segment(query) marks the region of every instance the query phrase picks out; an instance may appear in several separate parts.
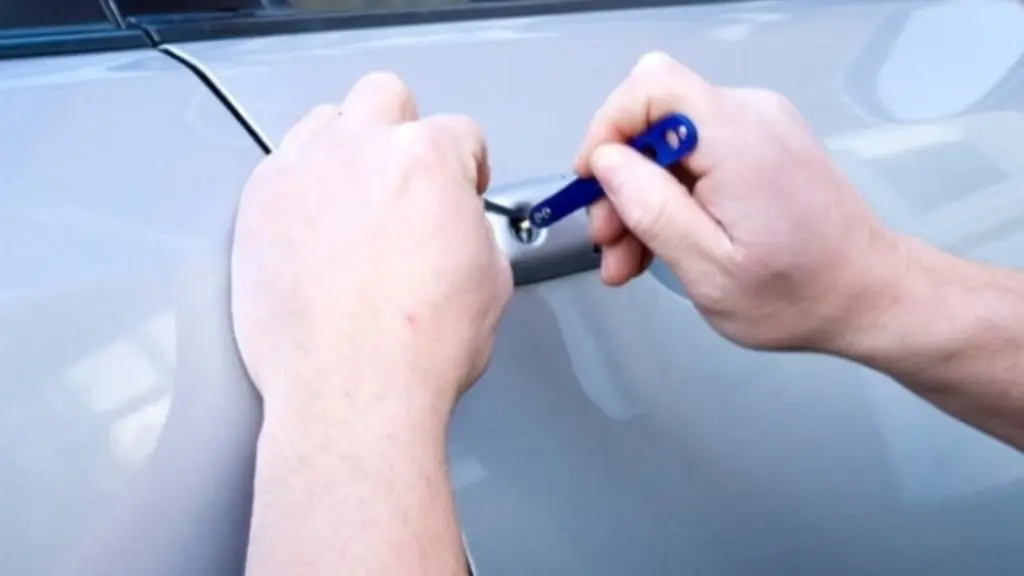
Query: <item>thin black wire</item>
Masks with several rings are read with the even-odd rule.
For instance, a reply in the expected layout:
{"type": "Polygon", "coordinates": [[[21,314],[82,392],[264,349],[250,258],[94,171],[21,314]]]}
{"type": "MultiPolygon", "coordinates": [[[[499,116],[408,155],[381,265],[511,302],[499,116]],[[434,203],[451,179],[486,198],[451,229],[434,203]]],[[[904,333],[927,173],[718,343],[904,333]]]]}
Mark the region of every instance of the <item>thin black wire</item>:
{"type": "Polygon", "coordinates": [[[524,218],[521,210],[519,210],[507,207],[484,198],[483,201],[485,211],[491,212],[505,217],[511,220],[520,220],[524,218]]]}

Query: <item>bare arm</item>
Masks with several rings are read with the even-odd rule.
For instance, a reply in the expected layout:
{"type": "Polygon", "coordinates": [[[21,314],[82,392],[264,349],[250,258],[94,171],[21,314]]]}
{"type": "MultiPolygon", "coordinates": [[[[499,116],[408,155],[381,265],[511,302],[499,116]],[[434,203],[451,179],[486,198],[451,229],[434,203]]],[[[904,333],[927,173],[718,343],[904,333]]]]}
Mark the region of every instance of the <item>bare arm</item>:
{"type": "Polygon", "coordinates": [[[590,230],[594,242],[602,246],[602,276],[607,284],[620,285],[644,270],[652,253],[662,259],[684,284],[695,306],[715,329],[734,342],[756,349],[811,350],[841,355],[885,372],[949,413],[1020,448],[1024,448],[1024,274],[961,260],[918,241],[889,232],[832,159],[786,97],[768,90],[715,86],[666,54],[652,53],[643,57],[595,115],[577,158],[577,171],[593,173],[608,194],[590,209],[590,230]],[[700,133],[700,143],[676,173],[668,173],[620,143],[661,117],[674,111],[691,115],[700,133]]]}
{"type": "Polygon", "coordinates": [[[888,288],[879,314],[866,314],[854,324],[836,350],[840,354],[889,374],[913,391],[949,413],[1019,448],[1024,448],[1024,273],[959,259],[912,238],[901,238],[903,269],[887,277],[888,288]]]}
{"type": "Polygon", "coordinates": [[[248,576],[452,576],[468,572],[445,465],[446,426],[459,396],[480,376],[489,359],[499,319],[512,292],[512,269],[496,243],[478,195],[486,188],[489,169],[481,130],[467,116],[441,115],[418,119],[414,99],[400,79],[389,73],[371,73],[358,80],[341,105],[326,104],[316,107],[285,136],[280,147],[255,169],[240,199],[232,256],[231,299],[233,326],[241,357],[263,400],[264,418],[258,445],[247,571],[248,576]]]}
{"type": "MultiPolygon", "coordinates": [[[[247,572],[248,576],[314,575],[454,575],[467,573],[444,458],[447,407],[428,408],[411,403],[409,398],[362,400],[349,395],[290,413],[268,409],[259,442],[252,523],[247,572]]],[[[347,374],[346,380],[366,382],[359,388],[374,389],[379,373],[361,368],[347,374]]],[[[424,388],[424,383],[408,382],[410,388],[424,388]]]]}

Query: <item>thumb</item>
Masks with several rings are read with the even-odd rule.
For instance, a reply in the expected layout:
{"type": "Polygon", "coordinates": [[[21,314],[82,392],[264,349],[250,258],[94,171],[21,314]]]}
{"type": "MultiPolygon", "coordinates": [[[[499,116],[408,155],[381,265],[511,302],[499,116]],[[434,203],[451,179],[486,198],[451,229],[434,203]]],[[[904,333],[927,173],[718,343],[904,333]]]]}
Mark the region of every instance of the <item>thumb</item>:
{"type": "Polygon", "coordinates": [[[625,226],[658,257],[671,264],[681,264],[695,251],[714,250],[713,243],[726,238],[721,228],[694,199],[686,188],[669,172],[628,146],[616,143],[603,145],[595,150],[590,164],[594,177],[598,180],[625,226]]]}

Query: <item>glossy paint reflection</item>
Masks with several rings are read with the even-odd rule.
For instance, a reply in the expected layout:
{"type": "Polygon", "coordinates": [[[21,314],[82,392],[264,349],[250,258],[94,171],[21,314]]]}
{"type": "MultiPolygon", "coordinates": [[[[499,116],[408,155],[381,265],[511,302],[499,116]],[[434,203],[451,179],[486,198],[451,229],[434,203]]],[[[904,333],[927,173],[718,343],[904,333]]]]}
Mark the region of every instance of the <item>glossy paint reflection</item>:
{"type": "MultiPolygon", "coordinates": [[[[604,288],[593,272],[519,289],[503,321],[491,367],[458,408],[449,439],[452,475],[468,544],[480,575],[573,574],[1010,575],[1024,563],[1024,535],[1013,526],[1024,512],[1024,464],[1017,453],[946,416],[877,373],[834,358],[804,354],[763,354],[740,349],[711,331],[685,299],[685,291],[662,266],[621,290],[604,288]]],[[[1019,220],[1024,82],[1019,65],[1019,2],[852,1],[728,3],[316,34],[192,45],[183,48],[209,66],[275,141],[311,104],[337,100],[358,76],[376,67],[394,70],[411,85],[423,113],[458,111],[472,115],[487,133],[496,195],[535,183],[538,177],[566,172],[592,113],[645,50],[663,49],[720,84],[772,87],[792,99],[853,181],[889,224],[968,256],[1021,266],[1024,247],[1019,220]]]]}
{"type": "MultiPolygon", "coordinates": [[[[811,355],[755,353],[734,347],[705,325],[662,268],[617,291],[601,286],[593,272],[519,289],[503,322],[491,369],[460,405],[450,432],[451,473],[469,546],[481,576],[508,574],[1016,574],[1024,561],[1022,461],[1019,455],[940,413],[876,373],[835,359],[811,355]]],[[[160,54],[124,54],[2,63],[0,125],[10,142],[0,159],[4,182],[0,227],[0,478],[5,519],[0,537],[0,573],[240,575],[244,554],[258,408],[231,342],[227,310],[227,253],[236,194],[260,153],[199,82],[160,54]]],[[[866,2],[734,3],[224,41],[181,47],[208,67],[275,141],[314,103],[338,101],[358,75],[378,67],[394,70],[409,82],[423,112],[464,111],[480,121],[488,137],[496,188],[566,171],[592,112],[643,51],[662,48],[721,84],[770,86],[790,97],[886,222],[971,257],[1024,266],[1020,219],[1024,87],[1015,2],[866,2]],[[937,65],[935,55],[966,29],[989,34],[937,65]]]]}
{"type": "Polygon", "coordinates": [[[482,574],[561,573],[611,574],[676,571],[683,573],[906,574],[1010,573],[1020,560],[1020,535],[1010,524],[1024,509],[1024,464],[1017,453],[944,416],[879,374],[837,359],[811,355],[757,353],[740,349],[714,334],[686,301],[647,276],[618,291],[601,286],[593,273],[519,290],[502,330],[491,370],[462,403],[452,431],[454,469],[469,460],[478,471],[474,482],[460,485],[457,494],[470,548],[482,574]]]}
{"type": "Polygon", "coordinates": [[[7,574],[220,574],[240,570],[244,552],[257,404],[235,354],[228,323],[226,282],[229,233],[238,191],[260,153],[226,111],[187,71],[160,54],[149,51],[0,63],[0,127],[7,138],[0,165],[4,180],[0,228],[0,408],[0,528],[0,572],[7,574]]]}
{"type": "Polygon", "coordinates": [[[1013,80],[1012,76],[1019,76],[1024,59],[1024,9],[1011,2],[974,2],[931,5],[908,13],[904,24],[892,42],[889,53],[878,72],[877,90],[880,101],[893,116],[901,120],[914,120],[941,117],[965,112],[1004,82],[1013,80]],[[949,33],[948,42],[936,43],[935,36],[949,33]]]}

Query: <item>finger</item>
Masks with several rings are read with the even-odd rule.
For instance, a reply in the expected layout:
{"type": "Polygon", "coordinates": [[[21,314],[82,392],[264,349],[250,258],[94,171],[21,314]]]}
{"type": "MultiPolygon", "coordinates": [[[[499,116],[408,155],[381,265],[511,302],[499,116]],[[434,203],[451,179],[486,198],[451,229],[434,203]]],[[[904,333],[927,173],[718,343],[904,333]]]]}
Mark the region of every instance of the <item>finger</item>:
{"type": "Polygon", "coordinates": [[[415,129],[425,131],[432,143],[434,138],[439,138],[441,145],[445,146],[453,152],[452,157],[457,160],[457,165],[461,176],[481,194],[486,190],[489,184],[490,176],[488,153],[482,129],[469,116],[453,114],[439,114],[427,118],[418,122],[415,129]]]}
{"type": "Polygon", "coordinates": [[[491,240],[492,248],[494,252],[494,262],[497,269],[498,279],[500,290],[500,300],[502,304],[498,320],[503,314],[514,291],[514,275],[509,257],[501,247],[496,237],[491,233],[490,224],[484,223],[486,230],[486,234],[491,240]]]}
{"type": "Polygon", "coordinates": [[[502,311],[507,306],[508,302],[511,297],[514,290],[514,276],[510,261],[508,256],[495,239],[494,243],[494,248],[496,252],[496,263],[500,280],[503,306],[502,311]]]}
{"type": "Polygon", "coordinates": [[[372,72],[359,79],[349,92],[340,106],[340,112],[347,121],[367,121],[395,125],[413,121],[418,118],[418,111],[412,94],[398,76],[389,72],[372,72]]]}
{"type": "Polygon", "coordinates": [[[279,144],[279,148],[289,148],[303,145],[311,139],[337,118],[339,110],[338,105],[328,104],[321,104],[316,106],[304,115],[285,135],[279,144]]]}
{"type": "MultiPolygon", "coordinates": [[[[662,52],[653,52],[642,57],[625,80],[611,94],[595,115],[574,162],[574,168],[581,176],[591,175],[590,157],[600,144],[615,142],[625,142],[640,133],[654,122],[671,113],[684,113],[692,119],[699,129],[710,121],[711,113],[715,101],[716,89],[699,75],[662,52]]],[[[700,176],[706,169],[701,162],[699,146],[684,162],[700,176]]]]}
{"type": "Polygon", "coordinates": [[[671,263],[681,263],[695,251],[711,251],[718,253],[731,247],[731,243],[723,230],[700,206],[689,193],[670,173],[650,161],[640,153],[622,144],[605,144],[595,151],[592,162],[594,173],[624,224],[636,237],[659,257],[671,263]]]}
{"type": "Polygon", "coordinates": [[[589,207],[588,214],[590,237],[594,243],[603,245],[612,243],[626,233],[626,229],[611,203],[607,198],[601,198],[589,207]]]}
{"type": "Polygon", "coordinates": [[[645,249],[636,237],[631,234],[626,234],[618,241],[602,248],[601,271],[602,282],[610,286],[619,286],[626,283],[642,272],[642,267],[645,249]]]}

